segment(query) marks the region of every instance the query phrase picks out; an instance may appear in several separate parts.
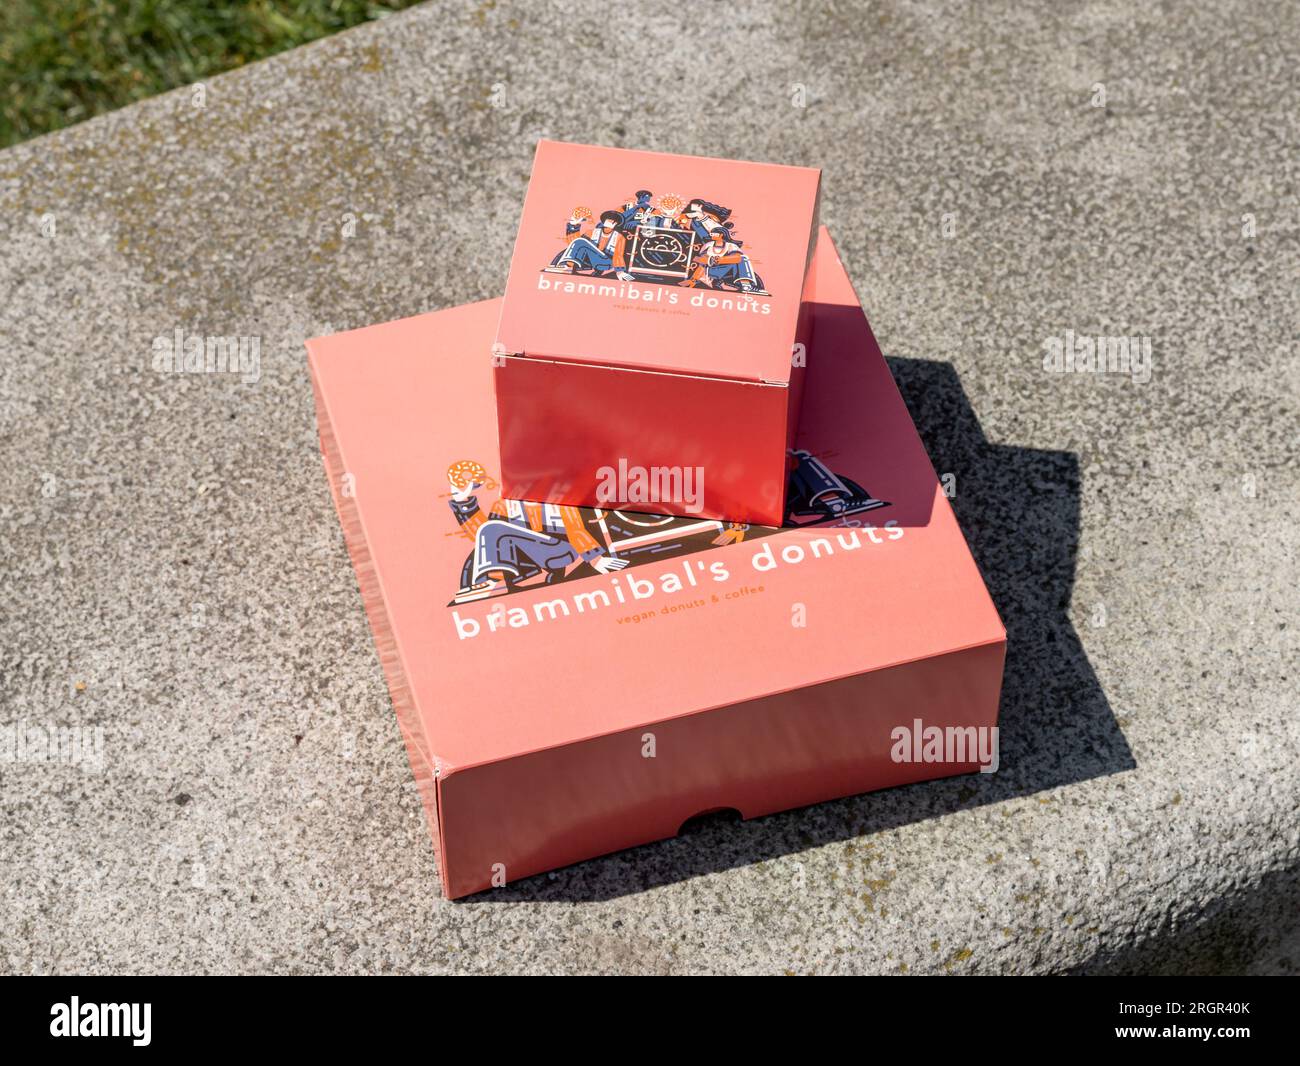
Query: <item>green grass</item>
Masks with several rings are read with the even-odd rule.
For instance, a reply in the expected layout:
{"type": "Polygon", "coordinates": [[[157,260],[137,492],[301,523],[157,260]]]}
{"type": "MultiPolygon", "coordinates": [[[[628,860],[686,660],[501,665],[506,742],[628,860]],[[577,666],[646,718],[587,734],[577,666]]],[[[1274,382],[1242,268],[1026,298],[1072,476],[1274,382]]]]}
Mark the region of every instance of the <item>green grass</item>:
{"type": "Polygon", "coordinates": [[[0,0],[0,146],[7,146],[178,86],[186,85],[411,5],[417,0],[0,0]]]}

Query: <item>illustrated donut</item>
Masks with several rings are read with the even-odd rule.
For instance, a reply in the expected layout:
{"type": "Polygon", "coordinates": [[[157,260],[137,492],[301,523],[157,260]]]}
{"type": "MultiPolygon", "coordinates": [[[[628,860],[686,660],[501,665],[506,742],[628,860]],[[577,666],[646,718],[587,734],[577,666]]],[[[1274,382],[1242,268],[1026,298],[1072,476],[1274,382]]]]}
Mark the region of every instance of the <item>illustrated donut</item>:
{"type": "Polygon", "coordinates": [[[475,485],[488,486],[490,480],[483,465],[476,461],[467,459],[454,462],[448,467],[447,474],[448,480],[458,491],[462,491],[475,485]]]}

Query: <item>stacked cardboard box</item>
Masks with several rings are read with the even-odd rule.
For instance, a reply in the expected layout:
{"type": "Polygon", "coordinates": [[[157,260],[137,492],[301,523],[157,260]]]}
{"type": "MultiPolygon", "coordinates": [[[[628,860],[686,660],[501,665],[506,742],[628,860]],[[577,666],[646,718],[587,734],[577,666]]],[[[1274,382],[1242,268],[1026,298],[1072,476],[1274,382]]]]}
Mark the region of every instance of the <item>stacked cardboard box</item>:
{"type": "MultiPolygon", "coordinates": [[[[308,342],[325,465],[429,822],[446,895],[457,897],[628,846],[672,836],[695,815],[729,809],[747,818],[888,786],[994,767],[1005,632],[826,230],[821,229],[807,270],[763,269],[801,297],[770,341],[775,352],[802,313],[807,335],[801,416],[783,457],[782,523],[758,524],[746,514],[663,507],[510,488],[544,479],[542,467],[509,468],[514,429],[497,421],[535,418],[523,404],[530,390],[547,390],[548,407],[595,441],[619,442],[619,426],[647,426],[611,401],[564,412],[565,395],[590,396],[574,375],[621,375],[613,349],[591,349],[608,363],[556,359],[525,388],[515,386],[533,372],[529,323],[513,305],[515,274],[535,249],[521,236],[508,296],[308,342]]],[[[658,399],[671,407],[695,385],[692,360],[683,355],[658,399]]],[[[674,456],[626,444],[627,468],[674,456]]],[[[690,422],[666,429],[664,440],[688,441],[690,422]]],[[[715,369],[740,367],[737,355],[720,351],[715,369]]],[[[723,377],[726,388],[762,390],[762,385],[723,377]]],[[[635,387],[618,395],[629,404],[650,400],[635,387]]],[[[769,412],[790,433],[783,407],[769,412]]],[[[685,177],[664,188],[697,189],[685,177]]]]}

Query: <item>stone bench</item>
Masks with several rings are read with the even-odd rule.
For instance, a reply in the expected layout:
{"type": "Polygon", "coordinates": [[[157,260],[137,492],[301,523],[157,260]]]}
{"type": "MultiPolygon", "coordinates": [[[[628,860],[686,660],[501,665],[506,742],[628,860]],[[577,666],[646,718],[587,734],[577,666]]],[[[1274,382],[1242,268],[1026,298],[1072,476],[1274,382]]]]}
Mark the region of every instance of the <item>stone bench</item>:
{"type": "Polygon", "coordinates": [[[606,9],[431,4],[0,153],[0,340],[3,722],[83,738],[48,762],[30,746],[0,764],[5,971],[205,971],[1278,972],[1295,968],[1300,734],[1296,718],[1296,244],[1293,230],[1296,119],[1261,69],[1296,84],[1297,10],[1272,8],[1224,23],[1214,13],[1063,16],[1040,1],[983,24],[941,6],[927,14],[800,11],[778,3],[700,9],[684,49],[669,4],[609,49],[594,31],[606,9]],[[582,864],[456,904],[440,901],[427,833],[320,465],[303,338],[500,294],[535,139],[545,137],[822,165],[827,175],[823,211],[847,263],[1010,631],[1000,772],[869,795],[742,824],[704,824],[677,840],[582,864]],[[1097,332],[1148,340],[1151,376],[1045,369],[1068,334],[1072,351],[1097,332]],[[228,353],[224,365],[167,363],[189,335],[228,353]]]}

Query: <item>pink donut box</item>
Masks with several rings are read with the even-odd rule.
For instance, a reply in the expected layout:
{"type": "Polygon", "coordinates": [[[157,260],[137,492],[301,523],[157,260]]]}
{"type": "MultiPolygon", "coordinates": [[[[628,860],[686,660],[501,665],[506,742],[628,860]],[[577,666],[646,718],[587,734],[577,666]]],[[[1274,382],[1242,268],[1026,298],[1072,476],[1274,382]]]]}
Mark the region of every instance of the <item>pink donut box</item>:
{"type": "Polygon", "coordinates": [[[501,316],[501,300],[491,300],[308,341],[324,462],[402,734],[426,810],[445,896],[458,897],[624,848],[673,836],[697,814],[732,809],[746,819],[839,797],[978,769],[974,751],[963,761],[898,760],[895,737],[919,721],[945,730],[996,727],[1005,648],[1005,631],[826,229],[821,229],[808,294],[813,326],[786,529],[726,520],[502,501],[490,348],[501,316]],[[591,541],[621,568],[601,572],[584,564],[559,581],[527,576],[527,554],[512,553],[516,534],[535,540],[550,528],[591,541]],[[471,578],[478,559],[525,574],[506,592],[483,596],[471,578]]]}

